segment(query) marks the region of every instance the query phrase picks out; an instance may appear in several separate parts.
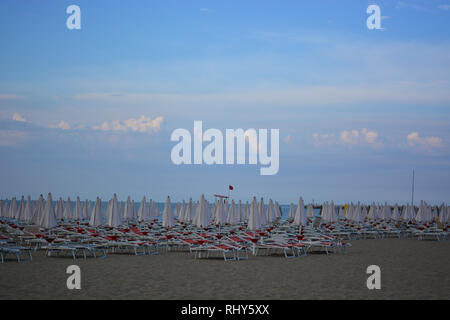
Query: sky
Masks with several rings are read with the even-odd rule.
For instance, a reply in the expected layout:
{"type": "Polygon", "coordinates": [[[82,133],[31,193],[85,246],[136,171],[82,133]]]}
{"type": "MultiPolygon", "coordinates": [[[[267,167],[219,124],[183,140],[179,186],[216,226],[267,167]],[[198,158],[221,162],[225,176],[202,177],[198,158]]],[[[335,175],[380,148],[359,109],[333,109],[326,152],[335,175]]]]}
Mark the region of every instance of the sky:
{"type": "Polygon", "coordinates": [[[210,201],[215,193],[226,193],[228,185],[233,185],[232,198],[246,200],[254,196],[274,199],[282,203],[296,202],[300,195],[307,203],[312,201],[405,203],[411,201],[412,170],[415,171],[415,201],[422,199],[432,204],[450,201],[450,0],[404,1],[340,1],[248,0],[244,1],[188,0],[143,1],[95,0],[48,1],[0,0],[0,199],[52,192],[53,197],[110,198],[114,192],[123,200],[129,195],[138,202],[144,195],[162,202],[168,194],[173,200],[198,199],[203,193],[210,201]],[[260,165],[174,165],[169,156],[175,144],[170,138],[175,129],[184,128],[192,132],[195,120],[202,120],[204,129],[280,129],[279,172],[274,176],[260,176],[260,165]],[[79,5],[81,12],[81,29],[69,30],[66,25],[68,5],[79,5]],[[381,9],[381,29],[368,30],[366,9],[373,3],[381,9]]]}

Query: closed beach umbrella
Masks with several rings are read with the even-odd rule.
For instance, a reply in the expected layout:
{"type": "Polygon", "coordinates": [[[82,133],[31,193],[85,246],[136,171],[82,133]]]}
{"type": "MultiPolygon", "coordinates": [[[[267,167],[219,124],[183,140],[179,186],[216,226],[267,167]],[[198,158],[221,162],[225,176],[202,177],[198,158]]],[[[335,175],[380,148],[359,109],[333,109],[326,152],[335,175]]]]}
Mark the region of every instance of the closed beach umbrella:
{"type": "Polygon", "coordinates": [[[22,196],[18,208],[16,216],[16,219],[20,221],[26,221],[24,220],[25,208],[25,201],[24,196],[22,196]]]}
{"type": "Polygon", "coordinates": [[[267,208],[267,212],[266,217],[267,215],[267,221],[269,224],[276,220],[277,216],[276,218],[275,208],[272,199],[269,199],[268,207],[267,208]]]}
{"type": "Polygon", "coordinates": [[[236,206],[234,200],[232,200],[229,210],[228,209],[227,223],[231,225],[234,225],[238,223],[238,220],[236,212],[236,206]]]}
{"type": "Polygon", "coordinates": [[[8,216],[8,199],[4,199],[6,200],[2,201],[2,205],[0,209],[0,216],[4,218],[7,218],[8,216]]]}
{"type": "Polygon", "coordinates": [[[371,206],[370,207],[369,212],[367,217],[372,220],[376,220],[377,215],[376,214],[376,206],[374,202],[373,202],[371,206]]]}
{"type": "Polygon", "coordinates": [[[289,219],[293,219],[295,215],[295,207],[293,203],[291,203],[290,205],[289,214],[288,212],[288,217],[289,219]]]}
{"type": "Polygon", "coordinates": [[[152,219],[159,219],[160,214],[160,210],[158,205],[157,203],[152,201],[151,211],[151,215],[152,219]]]}
{"type": "Polygon", "coordinates": [[[42,228],[49,229],[54,227],[57,226],[56,214],[55,213],[52,200],[51,193],[49,193],[47,198],[43,212],[39,224],[42,228]]]}
{"type": "Polygon", "coordinates": [[[128,196],[127,200],[124,206],[123,215],[123,219],[128,220],[126,219],[132,220],[130,219],[134,219],[133,214],[132,203],[130,199],[130,196],[128,196]]]}
{"type": "Polygon", "coordinates": [[[83,218],[82,207],[81,202],[79,197],[77,196],[76,202],[75,204],[75,208],[73,212],[73,218],[76,220],[82,220],[83,218]]]}
{"type": "Polygon", "coordinates": [[[64,219],[72,219],[73,217],[72,208],[71,204],[70,197],[68,197],[64,211],[63,215],[64,217],[64,219]]]}
{"type": "Polygon", "coordinates": [[[185,200],[182,200],[181,206],[180,206],[178,219],[181,221],[185,221],[184,218],[185,218],[186,210],[186,204],[185,200]]]}
{"type": "Polygon", "coordinates": [[[300,197],[298,201],[298,204],[294,219],[294,225],[306,225],[306,214],[302,197],[300,197]]]}
{"type": "Polygon", "coordinates": [[[353,212],[353,221],[359,223],[361,223],[363,220],[362,211],[360,203],[358,201],[358,205],[355,208],[353,212]]]}
{"type": "Polygon", "coordinates": [[[205,199],[203,193],[202,195],[199,204],[197,208],[197,212],[195,216],[195,221],[194,225],[200,228],[204,228],[208,226],[210,224],[209,205],[205,199]]]}
{"type": "Polygon", "coordinates": [[[423,223],[427,221],[426,216],[426,214],[424,206],[423,199],[420,203],[419,209],[414,219],[416,222],[423,223]]]}
{"type": "Polygon", "coordinates": [[[122,217],[120,213],[120,210],[116,194],[114,194],[113,198],[110,202],[106,213],[107,219],[106,224],[111,227],[116,227],[121,225],[122,223],[122,217]]]}
{"type": "Polygon", "coordinates": [[[439,221],[443,224],[444,224],[448,223],[448,219],[450,208],[450,206],[446,207],[441,207],[439,215],[439,221]]]}
{"type": "Polygon", "coordinates": [[[247,200],[244,208],[244,220],[248,220],[250,212],[250,206],[248,202],[247,200]]]}
{"type": "Polygon", "coordinates": [[[100,198],[97,197],[96,201],[95,202],[94,207],[91,214],[89,222],[89,225],[93,227],[96,227],[104,224],[104,218],[102,210],[102,204],[100,198]]]}
{"type": "Polygon", "coordinates": [[[174,223],[174,219],[171,207],[170,197],[168,196],[166,199],[166,201],[163,213],[162,220],[162,226],[165,227],[173,227],[174,223]]]}
{"type": "Polygon", "coordinates": [[[256,197],[254,197],[249,210],[248,224],[247,229],[253,231],[260,229],[261,227],[260,215],[259,210],[258,204],[256,200],[256,197]]]}
{"type": "Polygon", "coordinates": [[[244,221],[244,215],[243,208],[241,200],[240,199],[238,203],[236,215],[238,220],[238,223],[240,223],[244,221]]]}
{"type": "Polygon", "coordinates": [[[265,210],[264,201],[262,197],[259,203],[259,211],[258,209],[260,216],[260,221],[263,226],[267,224],[268,222],[267,215],[265,210]]]}
{"type": "Polygon", "coordinates": [[[32,223],[38,225],[39,225],[41,219],[42,213],[43,215],[44,207],[45,203],[44,202],[43,195],[41,194],[37,202],[33,212],[33,216],[31,220],[32,223]]]}
{"type": "Polygon", "coordinates": [[[221,225],[225,223],[226,222],[226,218],[224,208],[223,209],[224,204],[219,200],[217,204],[216,209],[214,215],[214,223],[221,225]]]}
{"type": "Polygon", "coordinates": [[[64,203],[61,197],[60,197],[56,205],[55,213],[57,220],[62,220],[64,217],[64,203]]]}
{"type": "Polygon", "coordinates": [[[9,208],[8,217],[12,219],[13,219],[17,216],[16,215],[18,209],[17,202],[15,197],[13,197],[11,201],[10,207],[9,208]]]}
{"type": "Polygon", "coordinates": [[[188,203],[185,209],[184,218],[183,216],[183,221],[189,223],[194,219],[194,215],[195,211],[193,209],[193,203],[192,198],[190,198],[188,203]]]}
{"type": "Polygon", "coordinates": [[[145,195],[141,201],[138,211],[138,220],[141,221],[145,221],[149,220],[149,216],[148,213],[149,213],[146,202],[146,198],[145,195]]]}
{"type": "Polygon", "coordinates": [[[311,219],[314,218],[315,214],[314,213],[314,209],[312,204],[309,204],[307,207],[306,213],[306,217],[311,219]]]}

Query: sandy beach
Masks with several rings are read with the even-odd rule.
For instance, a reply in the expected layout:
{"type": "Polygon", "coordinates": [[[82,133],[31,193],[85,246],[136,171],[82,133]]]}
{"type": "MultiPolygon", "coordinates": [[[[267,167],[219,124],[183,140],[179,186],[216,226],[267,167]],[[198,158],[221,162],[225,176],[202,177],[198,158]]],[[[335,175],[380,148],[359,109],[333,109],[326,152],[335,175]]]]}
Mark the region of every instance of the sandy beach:
{"type": "Polygon", "coordinates": [[[286,299],[450,299],[450,277],[447,272],[450,261],[450,242],[422,241],[411,239],[354,240],[348,254],[312,254],[290,260],[280,256],[250,256],[249,260],[226,262],[219,258],[195,259],[186,252],[172,252],[151,256],[137,256],[125,254],[109,254],[106,259],[74,259],[63,257],[45,257],[43,251],[34,253],[33,262],[18,263],[11,260],[0,266],[0,299],[186,299],[212,300],[217,299],[265,299],[269,300],[286,299]],[[81,290],[68,290],[66,286],[66,268],[73,263],[81,267],[81,290]],[[381,266],[381,290],[368,290],[366,286],[366,267],[373,264],[381,266]]]}

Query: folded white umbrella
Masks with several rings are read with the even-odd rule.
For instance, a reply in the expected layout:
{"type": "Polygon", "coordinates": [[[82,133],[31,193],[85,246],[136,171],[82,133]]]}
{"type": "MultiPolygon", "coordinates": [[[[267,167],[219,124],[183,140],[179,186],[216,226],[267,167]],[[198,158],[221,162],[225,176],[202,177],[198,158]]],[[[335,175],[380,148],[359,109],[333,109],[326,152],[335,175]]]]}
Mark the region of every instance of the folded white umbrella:
{"type": "Polygon", "coordinates": [[[14,219],[16,216],[18,208],[16,199],[14,196],[11,201],[10,207],[9,208],[8,217],[14,219]]]}
{"type": "Polygon", "coordinates": [[[68,197],[65,208],[63,214],[64,219],[71,219],[73,218],[72,207],[70,197],[68,197]]]}
{"type": "Polygon", "coordinates": [[[443,206],[445,207],[441,207],[439,214],[439,222],[443,224],[448,223],[448,218],[450,211],[450,206],[447,207],[443,206]]]}
{"type": "Polygon", "coordinates": [[[122,217],[120,213],[120,210],[116,195],[115,193],[112,200],[111,200],[106,213],[107,219],[106,224],[111,227],[116,227],[121,225],[122,223],[122,217]]]}
{"type": "Polygon", "coordinates": [[[314,218],[315,214],[314,213],[314,209],[312,204],[309,204],[307,207],[306,213],[306,217],[311,219],[314,218]]]}
{"type": "Polygon", "coordinates": [[[192,198],[190,198],[188,203],[185,209],[184,215],[183,217],[183,221],[189,223],[196,217],[194,216],[195,212],[193,206],[192,198]]]}
{"type": "Polygon", "coordinates": [[[345,208],[342,206],[340,206],[339,209],[339,214],[338,212],[339,217],[345,218],[345,208]]]}
{"type": "Polygon", "coordinates": [[[262,226],[267,225],[267,214],[265,210],[264,201],[262,197],[259,203],[259,208],[260,220],[262,226]]]}
{"type": "Polygon", "coordinates": [[[90,219],[91,207],[91,203],[90,201],[86,199],[83,206],[83,219],[90,219]]]}
{"type": "Polygon", "coordinates": [[[149,220],[149,216],[148,213],[149,213],[146,202],[146,198],[145,195],[141,201],[138,211],[138,220],[141,221],[145,221],[149,220]]]}
{"type": "Polygon", "coordinates": [[[93,227],[96,227],[104,224],[104,218],[102,210],[102,204],[100,198],[97,197],[96,201],[95,202],[93,210],[90,216],[89,225],[93,227]]]}
{"type": "Polygon", "coordinates": [[[347,209],[345,213],[345,219],[349,221],[353,221],[353,211],[354,207],[352,201],[351,203],[347,205],[347,209]]]}
{"type": "Polygon", "coordinates": [[[415,221],[421,223],[423,223],[427,221],[426,214],[424,206],[423,199],[420,203],[418,212],[414,218],[415,221]]]}
{"type": "Polygon", "coordinates": [[[220,225],[221,225],[225,224],[226,220],[227,217],[226,217],[224,209],[224,205],[222,201],[219,200],[214,214],[214,223],[220,225]]]}
{"type": "Polygon", "coordinates": [[[374,202],[373,202],[371,206],[370,207],[369,212],[367,216],[368,218],[372,220],[376,220],[377,217],[376,212],[376,206],[374,202]]]}
{"type": "Polygon", "coordinates": [[[49,193],[47,198],[43,212],[39,224],[42,228],[49,229],[53,228],[53,227],[57,226],[57,222],[56,215],[54,209],[52,200],[51,193],[49,193]]]}
{"type": "Polygon", "coordinates": [[[339,219],[337,219],[336,208],[333,201],[331,201],[330,208],[330,222],[335,222],[339,219]]]}
{"type": "Polygon", "coordinates": [[[362,211],[362,217],[363,221],[367,216],[368,212],[367,209],[367,208],[364,204],[362,211]]]}
{"type": "Polygon", "coordinates": [[[195,216],[195,221],[194,225],[200,228],[204,228],[208,226],[209,226],[210,222],[209,205],[205,199],[203,193],[200,199],[199,205],[197,209],[197,212],[195,216]]]}
{"type": "Polygon", "coordinates": [[[282,217],[282,211],[280,206],[278,202],[276,201],[274,202],[275,214],[277,219],[282,217]]]}
{"type": "Polygon", "coordinates": [[[272,199],[269,199],[269,201],[267,209],[267,217],[268,221],[266,222],[270,223],[274,222],[277,218],[277,216],[275,212],[275,207],[273,202],[272,199]]]}
{"type": "Polygon", "coordinates": [[[16,215],[16,219],[20,221],[26,221],[24,220],[25,208],[25,200],[24,196],[22,196],[18,208],[16,215]]]}
{"type": "Polygon", "coordinates": [[[159,219],[160,215],[160,210],[158,204],[152,200],[151,201],[151,208],[150,213],[151,219],[159,219]]]}
{"type": "Polygon", "coordinates": [[[31,221],[33,214],[33,208],[32,201],[30,196],[27,196],[27,201],[25,207],[24,217],[24,221],[31,222],[31,221]]]}
{"type": "Polygon", "coordinates": [[[288,214],[288,218],[291,219],[293,219],[295,215],[295,207],[293,203],[290,204],[290,209],[288,214]]]}
{"type": "Polygon", "coordinates": [[[61,197],[60,197],[57,202],[56,206],[55,213],[57,220],[62,220],[64,217],[64,203],[61,197]]]}
{"type": "Polygon", "coordinates": [[[231,225],[236,225],[238,222],[236,211],[236,206],[234,200],[232,200],[230,207],[228,211],[227,218],[227,223],[231,225]]]}
{"type": "Polygon", "coordinates": [[[239,200],[237,208],[236,216],[237,214],[238,223],[240,223],[244,221],[244,215],[243,208],[241,200],[239,200]]]}
{"type": "Polygon", "coordinates": [[[178,219],[181,221],[185,221],[184,218],[185,218],[186,210],[186,204],[185,200],[182,200],[182,202],[180,206],[178,219]]]}
{"type": "Polygon", "coordinates": [[[132,202],[130,199],[130,196],[128,196],[127,200],[124,206],[123,215],[123,219],[126,220],[132,220],[136,217],[134,217],[134,212],[132,202]]]}
{"type": "Polygon", "coordinates": [[[321,213],[320,211],[321,221],[327,222],[329,217],[328,216],[328,203],[326,202],[322,204],[321,213]]]}
{"type": "Polygon", "coordinates": [[[8,199],[5,199],[5,200],[0,203],[2,203],[0,207],[0,216],[6,218],[8,217],[8,199]]]}
{"type": "Polygon", "coordinates": [[[79,196],[77,196],[77,197],[74,210],[73,213],[73,218],[76,220],[82,220],[83,218],[82,208],[81,203],[79,196]]]}
{"type": "Polygon", "coordinates": [[[306,213],[304,207],[304,203],[302,197],[299,197],[297,209],[294,217],[294,221],[293,224],[296,225],[306,225],[307,220],[306,219],[306,213]]]}
{"type": "Polygon", "coordinates": [[[171,207],[170,199],[169,195],[166,200],[162,218],[162,226],[167,228],[169,227],[173,227],[174,225],[174,219],[171,207]]]}
{"type": "Polygon", "coordinates": [[[181,206],[179,202],[177,202],[174,209],[174,218],[178,219],[180,218],[180,214],[181,206]]]}
{"type": "Polygon", "coordinates": [[[363,222],[363,219],[361,206],[359,202],[358,203],[353,212],[353,221],[359,223],[363,222]]]}
{"type": "Polygon", "coordinates": [[[261,216],[259,212],[259,207],[255,197],[254,197],[250,207],[248,221],[247,229],[253,231],[257,230],[261,228],[261,216]]]}
{"type": "Polygon", "coordinates": [[[244,208],[244,219],[247,220],[248,220],[250,212],[250,206],[247,200],[244,208]]]}
{"type": "Polygon", "coordinates": [[[41,194],[37,202],[33,212],[33,216],[31,220],[32,223],[38,225],[39,225],[44,209],[45,204],[44,201],[43,195],[41,194]]]}

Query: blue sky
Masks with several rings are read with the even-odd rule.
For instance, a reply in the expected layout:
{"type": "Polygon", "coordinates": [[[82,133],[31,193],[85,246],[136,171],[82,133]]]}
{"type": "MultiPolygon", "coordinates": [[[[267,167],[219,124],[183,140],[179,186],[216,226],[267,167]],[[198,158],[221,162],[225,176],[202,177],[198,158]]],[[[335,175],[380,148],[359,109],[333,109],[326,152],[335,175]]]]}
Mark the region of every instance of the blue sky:
{"type": "Polygon", "coordinates": [[[410,200],[412,168],[416,170],[416,198],[438,203],[450,201],[450,37],[450,1],[270,1],[266,0],[252,1],[38,1],[2,0],[0,4],[0,198],[50,192],[55,196],[75,196],[108,199],[116,191],[122,199],[129,195],[137,201],[144,195],[160,201],[168,195],[177,200],[223,192],[228,184],[233,184],[235,199],[249,199],[252,195],[270,197],[283,203],[295,202],[300,194],[308,202],[312,200],[405,202],[410,200]],[[178,127],[192,130],[194,120],[202,120],[204,128],[280,128],[280,170],[276,176],[259,176],[259,166],[174,166],[170,160],[171,132],[178,127]],[[66,7],[75,3],[81,7],[81,30],[67,30],[66,7]],[[366,8],[371,3],[381,7],[382,30],[368,30],[366,8]]]}

